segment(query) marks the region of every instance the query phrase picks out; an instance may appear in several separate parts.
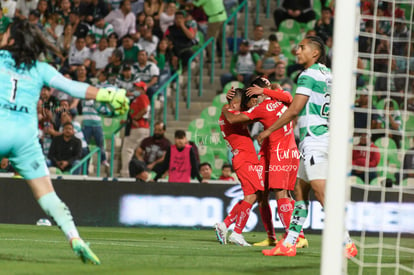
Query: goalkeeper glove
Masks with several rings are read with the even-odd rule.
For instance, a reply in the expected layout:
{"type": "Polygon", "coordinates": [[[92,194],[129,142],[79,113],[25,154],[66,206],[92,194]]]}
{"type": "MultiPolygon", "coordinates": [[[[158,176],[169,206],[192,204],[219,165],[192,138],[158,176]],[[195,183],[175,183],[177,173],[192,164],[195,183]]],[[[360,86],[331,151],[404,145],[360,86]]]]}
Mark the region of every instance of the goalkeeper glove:
{"type": "Polygon", "coordinates": [[[129,108],[129,100],[126,96],[126,90],[124,89],[102,88],[100,88],[96,96],[96,101],[101,102],[107,102],[112,107],[114,114],[114,115],[119,116],[124,114],[128,112],[129,108]]]}

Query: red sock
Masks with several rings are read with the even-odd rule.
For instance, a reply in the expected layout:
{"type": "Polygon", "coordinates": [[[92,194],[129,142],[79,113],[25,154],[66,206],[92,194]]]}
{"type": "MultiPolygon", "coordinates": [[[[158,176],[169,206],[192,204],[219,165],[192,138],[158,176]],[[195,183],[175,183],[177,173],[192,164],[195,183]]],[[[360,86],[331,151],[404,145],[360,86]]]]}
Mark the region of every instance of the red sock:
{"type": "Polygon", "coordinates": [[[279,217],[284,227],[286,232],[290,231],[289,230],[290,220],[293,212],[293,208],[291,202],[289,198],[283,198],[277,200],[277,208],[279,217]]]}
{"type": "Polygon", "coordinates": [[[226,227],[229,227],[236,219],[239,211],[239,207],[240,207],[242,201],[240,201],[236,203],[229,214],[228,215],[224,220],[226,227]]]}
{"type": "MultiPolygon", "coordinates": [[[[303,233],[303,228],[302,228],[299,235],[299,238],[305,238],[304,231],[303,233]]],[[[295,200],[291,199],[292,210],[293,208],[294,210],[295,204],[295,200]]]]}
{"type": "Polygon", "coordinates": [[[269,239],[273,239],[276,240],[275,230],[273,224],[272,219],[272,215],[270,207],[270,205],[265,205],[267,206],[261,207],[259,206],[261,217],[264,227],[267,233],[269,239]]]}
{"type": "Polygon", "coordinates": [[[248,220],[252,204],[249,203],[245,201],[242,201],[239,207],[239,213],[237,217],[234,232],[241,234],[248,220]]]}

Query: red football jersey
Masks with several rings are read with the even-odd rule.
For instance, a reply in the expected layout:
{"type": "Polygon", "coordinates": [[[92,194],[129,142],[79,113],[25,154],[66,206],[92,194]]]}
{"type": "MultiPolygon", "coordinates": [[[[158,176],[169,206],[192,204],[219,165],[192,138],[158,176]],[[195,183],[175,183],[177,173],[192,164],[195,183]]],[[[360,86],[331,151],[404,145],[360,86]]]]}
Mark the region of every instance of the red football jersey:
{"type": "MultiPolygon", "coordinates": [[[[286,111],[288,107],[281,102],[267,98],[263,102],[247,111],[243,112],[243,114],[247,115],[251,120],[255,120],[261,122],[266,130],[268,128],[280,117],[286,111]]],[[[283,127],[275,131],[270,135],[268,140],[263,143],[262,147],[270,146],[270,148],[278,149],[277,148],[282,150],[285,149],[295,148],[296,146],[295,140],[293,132],[293,128],[292,121],[283,127]]]]}
{"type": "MultiPolygon", "coordinates": [[[[254,154],[256,157],[256,152],[246,124],[230,124],[222,113],[219,119],[219,124],[223,138],[227,141],[227,145],[229,146],[232,151],[236,150],[254,154]]],[[[238,113],[238,111],[234,111],[228,110],[233,113],[238,113]]]]}

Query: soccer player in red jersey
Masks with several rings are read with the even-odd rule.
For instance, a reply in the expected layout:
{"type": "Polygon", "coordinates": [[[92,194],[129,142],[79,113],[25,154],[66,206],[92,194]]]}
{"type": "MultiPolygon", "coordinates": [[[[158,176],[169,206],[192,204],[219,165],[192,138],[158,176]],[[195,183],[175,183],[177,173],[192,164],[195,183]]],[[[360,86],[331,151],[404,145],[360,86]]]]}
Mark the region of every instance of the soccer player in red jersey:
{"type": "MultiPolygon", "coordinates": [[[[268,202],[268,190],[274,190],[276,196],[279,218],[287,231],[293,210],[292,201],[289,196],[288,191],[294,189],[299,162],[299,154],[294,137],[292,124],[288,124],[284,128],[272,133],[270,137],[263,142],[260,153],[260,163],[264,168],[265,172],[265,195],[259,199],[263,202],[268,202]]],[[[283,113],[287,109],[286,105],[279,101],[268,97],[259,105],[239,114],[234,114],[223,108],[223,112],[227,120],[231,123],[243,123],[255,121],[259,121],[264,125],[265,129],[271,126],[283,113]]],[[[263,203],[264,207],[261,208],[261,214],[264,225],[268,235],[268,244],[271,245],[276,242],[273,225],[271,219],[271,213],[268,204],[263,203]],[[263,215],[262,211],[267,213],[267,215],[263,215]]],[[[270,89],[260,89],[256,86],[260,92],[268,93],[270,89]]],[[[248,96],[244,96],[241,102],[252,100],[248,96]]]]}
{"type": "MultiPolygon", "coordinates": [[[[251,246],[244,239],[242,235],[242,231],[248,219],[252,205],[257,201],[257,193],[264,190],[262,176],[262,167],[259,163],[251,138],[246,125],[231,125],[222,114],[219,120],[219,124],[221,129],[222,134],[233,154],[233,167],[241,183],[244,194],[244,199],[236,204],[224,221],[215,225],[216,229],[216,236],[220,243],[226,244],[227,240],[227,228],[234,222],[236,222],[234,232],[229,236],[229,241],[241,246],[251,246]]],[[[228,107],[231,108],[227,111],[237,114],[241,109],[246,110],[256,104],[256,98],[249,102],[250,105],[241,106],[241,100],[245,91],[241,89],[236,89],[228,107]]],[[[279,91],[268,91],[273,96],[282,100],[291,101],[292,99],[290,95],[279,91]]]]}

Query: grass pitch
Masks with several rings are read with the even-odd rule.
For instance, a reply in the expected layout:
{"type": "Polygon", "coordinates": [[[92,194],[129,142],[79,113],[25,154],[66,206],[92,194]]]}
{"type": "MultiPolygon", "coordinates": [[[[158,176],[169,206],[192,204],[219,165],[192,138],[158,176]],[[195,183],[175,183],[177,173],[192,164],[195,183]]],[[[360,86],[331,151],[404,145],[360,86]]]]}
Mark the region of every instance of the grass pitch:
{"type": "MultiPolygon", "coordinates": [[[[220,245],[216,240],[214,230],[192,230],[157,228],[114,228],[80,227],[81,236],[91,243],[91,247],[101,260],[101,265],[97,266],[83,264],[73,253],[60,230],[55,226],[51,227],[20,225],[9,225],[1,224],[0,229],[0,274],[174,274],[287,274],[292,275],[299,274],[303,275],[320,274],[321,235],[307,235],[311,248],[299,249],[296,257],[262,257],[261,248],[255,247],[239,247],[232,245],[220,245]]],[[[252,243],[263,240],[265,236],[264,232],[243,233],[247,241],[252,243]]],[[[358,270],[354,263],[349,262],[348,274],[357,274],[358,270]]],[[[400,260],[413,263],[413,258],[404,255],[400,260]]],[[[364,269],[363,274],[377,274],[376,269],[368,270],[364,269]]],[[[411,274],[401,272],[399,274],[411,274]]]]}

